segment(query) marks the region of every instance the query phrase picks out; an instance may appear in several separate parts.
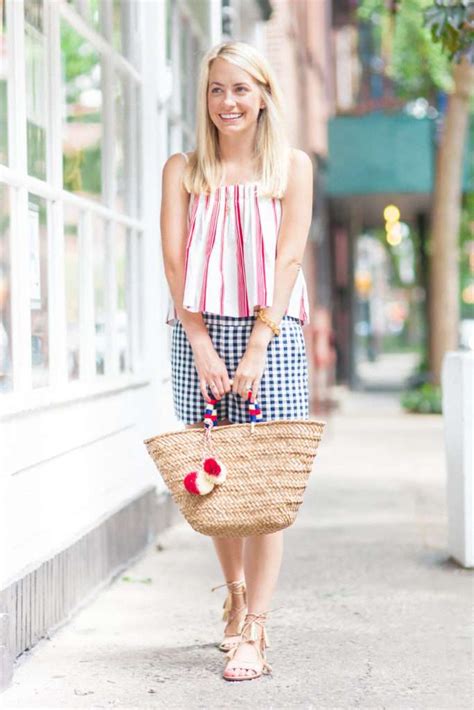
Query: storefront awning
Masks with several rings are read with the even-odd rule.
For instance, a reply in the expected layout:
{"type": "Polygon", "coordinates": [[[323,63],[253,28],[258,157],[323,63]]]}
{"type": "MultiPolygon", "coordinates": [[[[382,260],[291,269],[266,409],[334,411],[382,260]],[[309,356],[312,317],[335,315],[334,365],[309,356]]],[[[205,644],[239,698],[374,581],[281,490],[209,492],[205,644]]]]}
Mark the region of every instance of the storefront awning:
{"type": "MultiPolygon", "coordinates": [[[[338,116],[329,121],[329,151],[327,168],[325,172],[326,194],[332,197],[355,195],[367,195],[379,193],[431,193],[434,183],[435,159],[435,121],[429,118],[417,119],[402,113],[393,114],[374,113],[362,116],[338,116]]],[[[473,142],[474,122],[471,122],[470,138],[467,142],[463,184],[465,190],[473,189],[474,175],[468,160],[469,144],[473,142]]]]}

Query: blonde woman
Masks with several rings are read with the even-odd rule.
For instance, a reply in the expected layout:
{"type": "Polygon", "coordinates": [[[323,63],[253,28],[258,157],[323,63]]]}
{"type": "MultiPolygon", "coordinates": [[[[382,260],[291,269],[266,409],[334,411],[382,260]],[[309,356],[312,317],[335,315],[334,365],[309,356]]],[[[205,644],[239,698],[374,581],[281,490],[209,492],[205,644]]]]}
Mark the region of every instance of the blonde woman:
{"type": "MultiPolygon", "coordinates": [[[[165,271],[173,302],[167,321],[173,326],[171,359],[174,404],[177,416],[188,426],[201,426],[205,404],[215,399],[219,423],[248,422],[248,397],[259,402],[263,419],[308,418],[307,362],[302,327],[308,320],[308,302],[306,286],[301,266],[312,214],[312,163],[304,152],[290,148],[285,134],[281,93],[270,65],[256,49],[244,42],[227,42],[212,48],[202,60],[198,92],[196,150],[172,155],[164,165],[161,213],[161,230],[165,271]]],[[[212,538],[228,589],[226,604],[224,638],[219,648],[228,652],[224,678],[233,681],[255,679],[268,671],[265,625],[282,558],[283,532],[245,538],[212,538]]]]}

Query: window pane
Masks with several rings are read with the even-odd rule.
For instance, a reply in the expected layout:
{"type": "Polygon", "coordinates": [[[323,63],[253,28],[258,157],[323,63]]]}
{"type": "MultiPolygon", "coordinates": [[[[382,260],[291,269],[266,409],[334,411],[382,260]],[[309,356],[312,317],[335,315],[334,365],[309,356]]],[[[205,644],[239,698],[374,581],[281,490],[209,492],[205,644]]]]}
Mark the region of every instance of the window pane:
{"type": "Polygon", "coordinates": [[[68,190],[96,199],[101,199],[102,191],[101,167],[102,163],[102,102],[100,57],[93,47],[65,22],[61,22],[61,40],[63,71],[65,86],[66,107],[64,111],[63,140],[64,187],[68,190]]]}
{"type": "Polygon", "coordinates": [[[172,15],[173,9],[172,4],[172,0],[165,0],[166,6],[165,10],[166,14],[166,59],[171,62],[172,56],[172,15]]]}
{"type": "MultiPolygon", "coordinates": [[[[142,191],[140,188],[142,184],[141,175],[142,177],[142,133],[141,129],[142,121],[142,86],[138,85],[134,89],[135,105],[135,114],[136,128],[134,136],[134,141],[136,153],[136,171],[135,184],[136,206],[136,216],[142,216],[142,191]]],[[[133,212],[131,214],[135,216],[133,212]]]]}
{"type": "Polygon", "coordinates": [[[116,159],[115,163],[116,169],[116,184],[117,188],[116,203],[117,209],[128,214],[135,216],[138,210],[137,206],[138,168],[139,139],[140,133],[138,123],[139,119],[138,112],[139,108],[138,103],[139,89],[130,78],[116,75],[115,83],[116,87],[115,105],[116,127],[116,139],[115,143],[116,159]]]}
{"type": "Polygon", "coordinates": [[[191,74],[192,76],[189,91],[189,112],[185,119],[189,124],[192,133],[194,136],[196,121],[196,111],[195,109],[197,88],[199,79],[198,75],[201,56],[199,45],[197,38],[193,36],[191,45],[192,49],[191,74]]]}
{"type": "Polygon", "coordinates": [[[8,90],[8,60],[6,34],[7,30],[6,23],[6,5],[4,0],[0,0],[0,163],[8,164],[8,112],[7,108],[8,90]]]}
{"type": "Polygon", "coordinates": [[[100,16],[101,5],[107,0],[67,0],[67,3],[73,6],[76,10],[83,18],[87,22],[96,30],[100,30],[101,19],[100,16]]]}
{"type": "Polygon", "coordinates": [[[138,15],[140,7],[136,0],[113,0],[112,13],[112,40],[114,48],[132,63],[136,66],[139,64],[139,52],[141,45],[140,39],[138,35],[138,15]]]}
{"type": "Polygon", "coordinates": [[[85,7],[84,18],[89,21],[96,30],[100,30],[101,20],[100,16],[101,4],[101,0],[87,0],[81,4],[85,7]]]}
{"type": "Polygon", "coordinates": [[[67,354],[69,379],[73,380],[79,378],[80,332],[79,306],[80,292],[80,266],[79,259],[80,255],[79,228],[80,212],[78,208],[72,205],[67,205],[64,209],[65,268],[66,313],[67,319],[67,354]]]}
{"type": "Polygon", "coordinates": [[[30,300],[31,322],[32,374],[34,388],[47,386],[49,378],[48,308],[48,242],[47,219],[47,204],[45,200],[29,193],[28,204],[28,224],[30,259],[30,300]]]}
{"type": "Polygon", "coordinates": [[[93,253],[94,275],[94,300],[95,322],[96,348],[96,373],[102,376],[105,372],[105,362],[107,346],[106,316],[107,312],[106,305],[106,247],[104,223],[102,219],[94,218],[93,225],[93,253]]]}
{"type": "Polygon", "coordinates": [[[47,117],[46,106],[46,50],[45,37],[43,29],[43,5],[42,0],[25,0],[25,63],[26,97],[28,171],[30,175],[42,179],[46,179],[46,121],[47,117]]]}
{"type": "Polygon", "coordinates": [[[130,344],[130,309],[131,299],[130,288],[131,284],[130,275],[130,242],[131,238],[130,231],[121,225],[117,225],[116,230],[116,263],[117,285],[117,319],[116,323],[117,331],[117,338],[119,354],[119,361],[118,366],[119,372],[131,371],[130,344]]]}
{"type": "Polygon", "coordinates": [[[128,176],[125,169],[126,153],[128,149],[126,135],[127,118],[126,113],[127,83],[126,79],[119,76],[115,76],[115,106],[116,128],[115,154],[116,208],[123,212],[127,212],[127,186],[125,182],[128,176]]]}
{"type": "Polygon", "coordinates": [[[205,36],[209,35],[210,27],[210,4],[208,0],[192,0],[188,5],[190,11],[199,24],[205,36]]]}
{"type": "Polygon", "coordinates": [[[12,336],[11,313],[11,286],[10,263],[9,234],[10,230],[9,217],[9,189],[5,184],[0,184],[0,392],[10,391],[12,387],[12,347],[11,340],[12,336]]]}
{"type": "MultiPolygon", "coordinates": [[[[144,294],[143,290],[144,278],[144,268],[143,257],[144,253],[143,240],[143,234],[140,232],[135,235],[136,241],[136,278],[135,287],[136,307],[135,312],[136,316],[133,321],[134,334],[136,338],[138,358],[142,359],[144,351],[144,327],[143,320],[141,316],[144,312],[144,294]]],[[[136,370],[137,363],[132,360],[132,369],[136,370]]]]}
{"type": "Polygon", "coordinates": [[[184,120],[187,120],[189,99],[188,95],[189,91],[189,84],[190,80],[189,73],[190,69],[189,64],[189,51],[190,29],[189,24],[186,20],[182,20],[180,36],[180,57],[181,79],[181,113],[184,120]]]}

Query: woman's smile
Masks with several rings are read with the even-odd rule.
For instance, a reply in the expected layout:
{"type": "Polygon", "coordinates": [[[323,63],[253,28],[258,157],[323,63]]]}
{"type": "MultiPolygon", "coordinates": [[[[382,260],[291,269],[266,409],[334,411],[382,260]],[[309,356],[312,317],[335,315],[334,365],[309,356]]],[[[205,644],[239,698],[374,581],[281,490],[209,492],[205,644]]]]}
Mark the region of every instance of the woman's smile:
{"type": "Polygon", "coordinates": [[[235,122],[240,119],[243,115],[243,112],[239,113],[220,113],[219,116],[223,121],[227,123],[231,122],[235,122]]]}

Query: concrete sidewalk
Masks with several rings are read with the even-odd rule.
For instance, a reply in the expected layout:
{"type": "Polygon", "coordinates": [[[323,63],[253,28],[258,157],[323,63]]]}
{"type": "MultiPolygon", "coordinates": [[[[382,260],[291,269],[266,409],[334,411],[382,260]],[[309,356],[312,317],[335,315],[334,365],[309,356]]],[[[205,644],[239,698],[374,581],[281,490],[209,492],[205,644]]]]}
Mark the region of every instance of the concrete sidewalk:
{"type": "Polygon", "coordinates": [[[211,594],[210,587],[223,581],[209,541],[183,524],[171,530],[137,562],[51,638],[42,642],[19,661],[12,685],[0,698],[2,708],[260,708],[388,708],[461,709],[473,707],[471,629],[472,575],[447,559],[442,417],[402,414],[395,396],[343,394],[340,412],[331,416],[309,488],[296,525],[287,531],[283,570],[268,627],[272,647],[268,653],[274,675],[251,682],[230,684],[220,678],[225,657],[214,647],[221,634],[220,608],[225,590],[211,594]]]}

